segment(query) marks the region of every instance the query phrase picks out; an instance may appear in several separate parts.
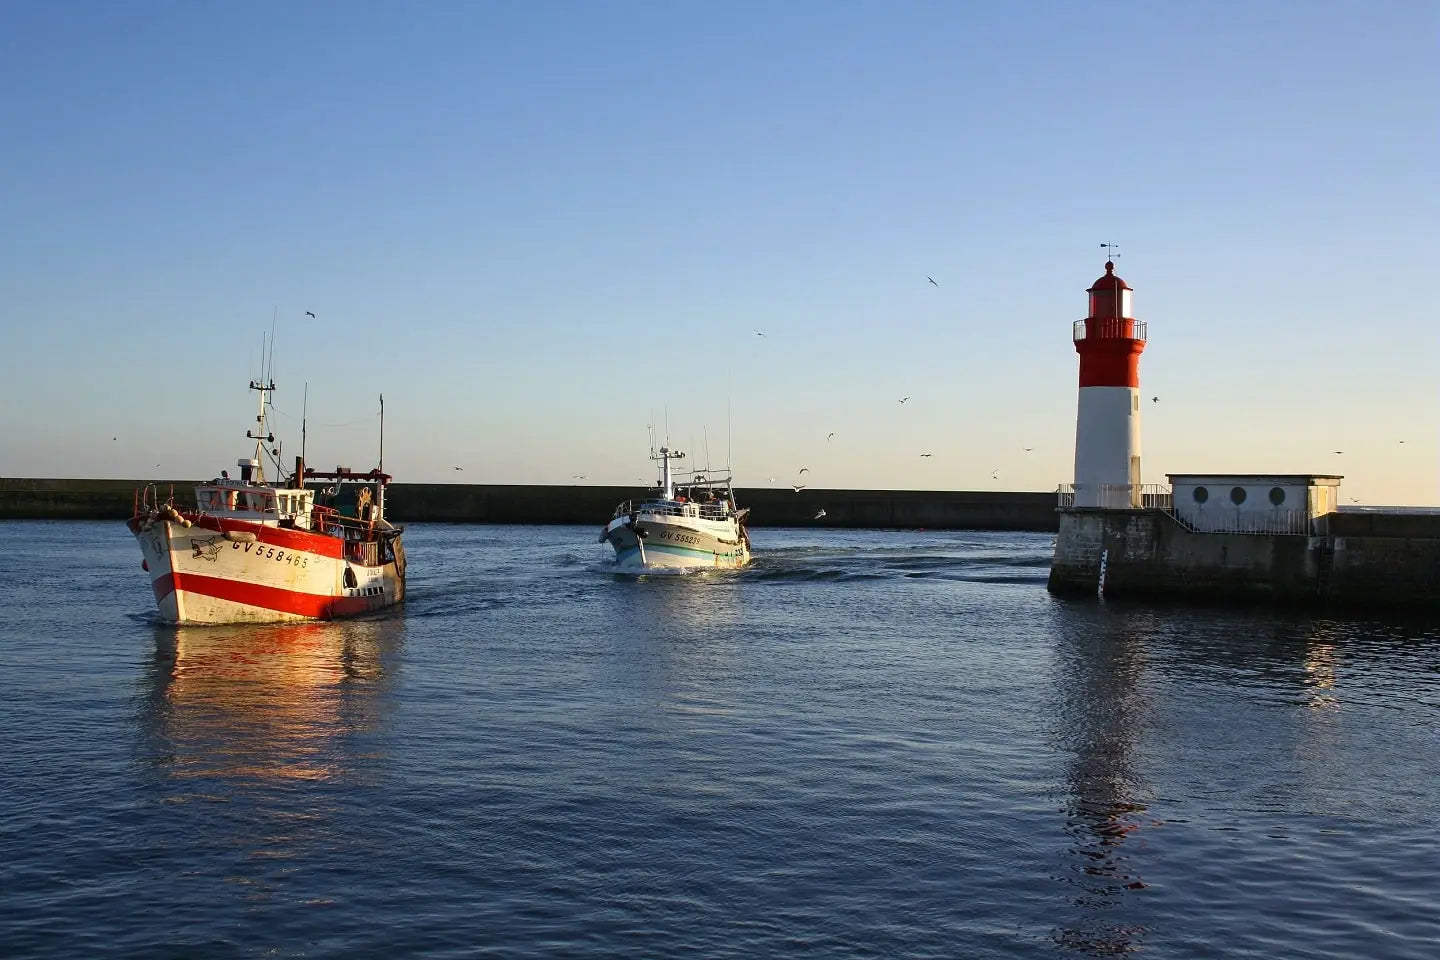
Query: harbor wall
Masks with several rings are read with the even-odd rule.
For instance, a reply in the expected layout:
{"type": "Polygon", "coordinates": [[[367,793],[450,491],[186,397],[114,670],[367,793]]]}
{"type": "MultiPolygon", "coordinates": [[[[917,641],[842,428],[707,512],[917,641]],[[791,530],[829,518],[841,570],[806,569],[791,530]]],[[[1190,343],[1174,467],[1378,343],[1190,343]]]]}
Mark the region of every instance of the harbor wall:
{"type": "Polygon", "coordinates": [[[1440,609],[1440,517],[1404,514],[1331,514],[1321,519],[1319,536],[1191,532],[1161,510],[1066,509],[1059,512],[1059,525],[1049,581],[1052,593],[1096,596],[1102,593],[1108,598],[1170,597],[1205,600],[1261,599],[1306,604],[1440,609]]]}
{"type": "MultiPolygon", "coordinates": [[[[812,526],[847,528],[908,528],[998,530],[1053,532],[1058,528],[1054,493],[969,491],[803,490],[768,488],[736,488],[737,502],[751,509],[750,524],[755,527],[812,526]],[[826,516],[814,519],[822,508],[826,516]]],[[[621,501],[645,496],[647,491],[634,487],[393,483],[387,490],[387,514],[397,522],[561,524],[604,524],[621,501]]],[[[125,519],[131,515],[135,491],[145,484],[138,480],[0,478],[0,519],[125,519]]],[[[155,487],[182,505],[192,505],[195,480],[155,481],[155,487]]]]}

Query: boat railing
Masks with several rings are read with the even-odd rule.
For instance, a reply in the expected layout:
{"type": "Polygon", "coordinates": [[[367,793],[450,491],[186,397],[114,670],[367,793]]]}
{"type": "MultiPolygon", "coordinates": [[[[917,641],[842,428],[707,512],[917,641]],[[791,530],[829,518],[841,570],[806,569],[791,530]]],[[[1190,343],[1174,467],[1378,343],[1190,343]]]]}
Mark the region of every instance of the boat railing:
{"type": "Polygon", "coordinates": [[[702,502],[653,500],[622,502],[613,515],[617,517],[638,513],[652,515],[696,518],[712,520],[725,520],[734,516],[727,501],[702,502]]]}
{"type": "Polygon", "coordinates": [[[345,544],[346,560],[366,566],[376,566],[379,562],[379,549],[380,545],[378,541],[350,541],[345,544]]]}

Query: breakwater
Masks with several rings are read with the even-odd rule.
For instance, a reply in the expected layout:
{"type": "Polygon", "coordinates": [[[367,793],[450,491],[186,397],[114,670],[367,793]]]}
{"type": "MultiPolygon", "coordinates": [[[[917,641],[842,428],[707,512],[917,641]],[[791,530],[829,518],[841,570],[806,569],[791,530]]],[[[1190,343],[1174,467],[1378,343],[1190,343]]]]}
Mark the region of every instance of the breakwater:
{"type": "Polygon", "coordinates": [[[1311,527],[1303,533],[1200,532],[1186,527],[1163,509],[1122,510],[1073,508],[1059,511],[1059,527],[1049,581],[1051,593],[1128,598],[1170,597],[1203,600],[1262,599],[1300,604],[1395,608],[1440,609],[1440,515],[1377,511],[1360,513],[1332,512],[1315,518],[1311,527]]]}
{"type": "MultiPolygon", "coordinates": [[[[807,489],[796,494],[790,488],[736,488],[737,502],[751,509],[750,522],[754,527],[809,526],[844,528],[955,529],[1054,532],[1058,523],[1053,492],[1024,492],[807,489]]],[[[640,487],[393,483],[387,490],[387,514],[397,522],[532,524],[603,524],[621,501],[647,495],[640,487]]],[[[125,519],[131,515],[135,491],[146,483],[138,480],[0,478],[0,519],[125,519]]],[[[192,505],[194,480],[154,481],[163,494],[173,492],[177,504],[192,505]]]]}

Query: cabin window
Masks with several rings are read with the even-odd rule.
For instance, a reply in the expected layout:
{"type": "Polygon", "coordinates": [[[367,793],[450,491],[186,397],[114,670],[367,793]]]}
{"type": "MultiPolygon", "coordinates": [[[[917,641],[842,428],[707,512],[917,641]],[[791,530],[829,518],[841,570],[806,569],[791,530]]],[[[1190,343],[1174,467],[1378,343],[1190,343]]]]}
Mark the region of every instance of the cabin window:
{"type": "Polygon", "coordinates": [[[1286,493],[1283,488],[1276,486],[1269,491],[1269,500],[1273,506],[1281,506],[1285,501],[1286,497],[1286,493]]]}
{"type": "Polygon", "coordinates": [[[1195,502],[1199,504],[1204,504],[1208,499],[1208,489],[1203,486],[1197,486],[1193,491],[1192,495],[1195,502]]]}
{"type": "Polygon", "coordinates": [[[1232,503],[1238,506],[1244,503],[1247,497],[1246,489],[1237,485],[1230,492],[1230,499],[1232,503]]]}

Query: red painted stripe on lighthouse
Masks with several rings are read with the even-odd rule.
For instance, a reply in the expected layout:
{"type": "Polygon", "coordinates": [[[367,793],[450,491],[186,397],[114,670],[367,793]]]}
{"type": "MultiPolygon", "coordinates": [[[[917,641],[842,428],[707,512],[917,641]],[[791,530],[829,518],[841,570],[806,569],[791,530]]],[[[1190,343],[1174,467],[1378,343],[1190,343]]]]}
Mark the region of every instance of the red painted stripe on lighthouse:
{"type": "Polygon", "coordinates": [[[261,524],[202,515],[188,515],[196,526],[221,532],[230,531],[253,533],[259,542],[299,552],[304,552],[337,559],[342,557],[344,544],[341,539],[329,535],[269,526],[261,524]]]}
{"type": "Polygon", "coordinates": [[[1130,339],[1114,340],[1090,340],[1076,341],[1075,346],[1080,356],[1079,387],[1099,386],[1139,388],[1138,363],[1145,345],[1145,341],[1130,339]]]}
{"type": "MultiPolygon", "coordinates": [[[[307,617],[321,619],[333,616],[341,605],[348,608],[350,604],[338,605],[337,598],[195,574],[171,573],[154,580],[152,584],[158,602],[175,590],[307,617]]],[[[357,612],[366,608],[363,603],[354,610],[345,612],[357,612]]],[[[343,598],[349,600],[362,600],[366,598],[343,598]]]]}

